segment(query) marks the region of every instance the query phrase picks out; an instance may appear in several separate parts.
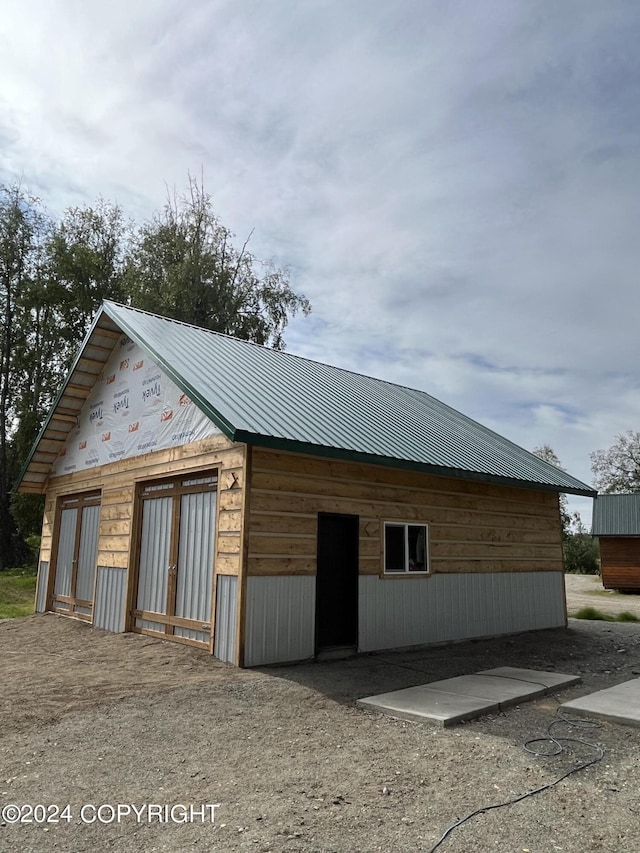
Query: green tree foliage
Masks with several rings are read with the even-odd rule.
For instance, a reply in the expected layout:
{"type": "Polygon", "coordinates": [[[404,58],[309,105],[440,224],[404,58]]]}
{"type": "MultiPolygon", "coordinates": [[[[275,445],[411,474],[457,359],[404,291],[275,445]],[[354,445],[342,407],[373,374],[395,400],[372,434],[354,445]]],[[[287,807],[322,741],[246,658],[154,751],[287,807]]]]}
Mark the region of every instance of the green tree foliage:
{"type": "MultiPolygon", "coordinates": [[[[562,529],[563,560],[565,571],[573,573],[594,574],[599,573],[599,547],[597,541],[593,539],[582,522],[578,512],[570,513],[568,507],[568,500],[566,494],[559,494],[559,507],[562,529]]],[[[533,449],[534,455],[559,468],[565,470],[556,454],[549,445],[543,445],[533,449]]]]}
{"type": "MultiPolygon", "coordinates": [[[[566,539],[571,533],[572,518],[568,509],[568,500],[566,494],[559,494],[559,506],[562,528],[563,539],[566,539]]],[[[550,446],[546,445],[536,446],[532,451],[534,455],[546,462],[564,471],[565,470],[555,452],[550,446]]]]}
{"type": "Polygon", "coordinates": [[[600,449],[590,454],[592,471],[594,476],[594,485],[600,492],[609,493],[631,493],[640,491],[640,432],[629,430],[617,436],[613,445],[606,450],[600,449]]]}
{"type": "Polygon", "coordinates": [[[578,514],[574,513],[572,531],[563,540],[563,554],[565,571],[570,573],[593,574],[599,574],[600,568],[599,544],[597,539],[590,534],[582,523],[578,514]]]}
{"type": "Polygon", "coordinates": [[[291,316],[311,311],[308,300],[291,289],[287,271],[258,260],[248,249],[248,240],[236,250],[232,233],[221,224],[202,185],[189,178],[187,193],[174,197],[148,222],[135,228],[118,205],[99,199],[95,205],[70,208],[55,222],[20,184],[0,188],[0,569],[20,565],[28,553],[24,539],[39,531],[43,503],[40,496],[11,494],[11,490],[59,388],[101,302],[106,298],[280,349],[284,348],[283,333],[291,316]]]}
{"type": "Polygon", "coordinates": [[[26,550],[11,510],[11,489],[20,466],[19,431],[29,384],[31,366],[28,358],[30,327],[29,303],[40,276],[43,243],[46,236],[48,223],[37,200],[29,196],[20,185],[0,188],[0,470],[0,570],[21,562],[25,555],[26,550]]]}
{"type": "Polygon", "coordinates": [[[130,238],[130,226],[126,223],[122,209],[118,205],[99,199],[95,205],[67,209],[60,223],[54,225],[48,247],[49,283],[57,288],[57,303],[61,316],[61,326],[72,355],[84,336],[103,299],[125,301],[124,272],[128,257],[128,246],[130,238]]]}
{"type": "Polygon", "coordinates": [[[169,317],[279,349],[284,348],[283,332],[290,317],[300,311],[306,315],[310,310],[308,299],[291,291],[287,272],[276,268],[272,262],[260,262],[248,249],[248,238],[238,250],[233,245],[233,235],[219,220],[213,211],[211,196],[191,177],[187,193],[168,199],[163,210],[139,229],[134,241],[127,272],[127,288],[132,304],[169,317]]]}

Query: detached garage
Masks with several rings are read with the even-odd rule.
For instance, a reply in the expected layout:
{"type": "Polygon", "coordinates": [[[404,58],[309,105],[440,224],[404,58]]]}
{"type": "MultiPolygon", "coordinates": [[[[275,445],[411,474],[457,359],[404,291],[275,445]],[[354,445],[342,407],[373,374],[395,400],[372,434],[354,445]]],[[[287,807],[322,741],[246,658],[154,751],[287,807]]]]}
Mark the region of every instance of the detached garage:
{"type": "Polygon", "coordinates": [[[558,493],[595,494],[588,486],[422,392],[363,376],[112,303],[106,301],[99,312],[22,472],[19,490],[46,494],[36,610],[56,612],[113,631],[133,631],[205,648],[224,661],[249,666],[566,625],[558,493]]]}

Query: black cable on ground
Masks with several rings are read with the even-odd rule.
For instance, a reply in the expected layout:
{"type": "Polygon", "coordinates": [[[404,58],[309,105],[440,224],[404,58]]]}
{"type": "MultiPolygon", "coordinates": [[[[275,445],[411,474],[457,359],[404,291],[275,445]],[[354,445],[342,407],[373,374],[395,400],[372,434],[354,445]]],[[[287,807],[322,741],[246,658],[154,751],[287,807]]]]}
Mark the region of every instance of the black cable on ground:
{"type": "Polygon", "coordinates": [[[589,767],[602,760],[605,753],[604,748],[598,744],[567,736],[553,735],[554,728],[559,725],[568,725],[573,728],[601,728],[600,724],[594,721],[579,719],[572,719],[560,716],[558,708],[558,717],[549,724],[546,735],[538,738],[533,738],[526,741],[523,746],[526,751],[538,757],[555,757],[566,751],[564,744],[577,744],[588,747],[595,752],[595,756],[589,761],[572,768],[554,781],[541,786],[504,802],[482,807],[460,819],[447,828],[435,845],[427,853],[434,853],[454,830],[478,815],[514,804],[552,788],[568,777],[589,767]],[[552,744],[552,751],[535,749],[532,745],[542,743],[552,744]]]}
{"type": "MultiPolygon", "coordinates": [[[[561,716],[559,707],[556,712],[557,717],[549,725],[544,736],[527,740],[523,745],[524,750],[537,757],[556,757],[565,752],[567,747],[562,744],[578,744],[593,750],[596,754],[592,760],[572,768],[555,780],[504,802],[482,807],[465,816],[448,827],[436,843],[427,853],[434,853],[454,830],[478,815],[514,804],[552,788],[568,777],[583,770],[601,761],[605,753],[604,748],[598,744],[567,736],[554,735],[553,731],[556,726],[564,724],[574,728],[592,729],[601,728],[601,724],[591,720],[569,718],[561,716]],[[551,744],[551,751],[535,749],[533,745],[540,743],[551,744]]],[[[426,674],[431,674],[427,670],[385,658],[374,652],[363,652],[367,655],[389,665],[426,674]]],[[[542,682],[529,682],[546,687],[542,682]]],[[[514,680],[525,680],[514,677],[514,680]]],[[[358,648],[359,653],[364,651],[358,648]]],[[[510,676],[500,676],[506,678],[510,676]]]]}

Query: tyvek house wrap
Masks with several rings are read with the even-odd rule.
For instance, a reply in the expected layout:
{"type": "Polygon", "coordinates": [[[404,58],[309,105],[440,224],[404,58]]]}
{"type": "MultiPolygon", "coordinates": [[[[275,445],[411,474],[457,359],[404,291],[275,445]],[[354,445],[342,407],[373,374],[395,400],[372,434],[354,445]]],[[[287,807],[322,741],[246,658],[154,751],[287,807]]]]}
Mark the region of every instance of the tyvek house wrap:
{"type": "Polygon", "coordinates": [[[118,342],[106,364],[101,377],[95,385],[81,411],[77,424],[52,467],[51,476],[59,476],[139,455],[148,452],[188,444],[221,432],[130,338],[123,336],[118,342]]]}

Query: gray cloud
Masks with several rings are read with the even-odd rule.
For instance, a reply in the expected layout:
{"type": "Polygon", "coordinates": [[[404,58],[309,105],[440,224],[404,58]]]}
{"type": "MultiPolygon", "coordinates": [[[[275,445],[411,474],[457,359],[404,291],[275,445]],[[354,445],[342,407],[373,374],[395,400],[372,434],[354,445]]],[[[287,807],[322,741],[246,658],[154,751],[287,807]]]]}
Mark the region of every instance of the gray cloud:
{"type": "Polygon", "coordinates": [[[292,267],[294,287],[305,291],[314,304],[314,317],[290,325],[289,350],[425,389],[525,446],[550,443],[572,474],[590,480],[588,451],[610,444],[618,432],[639,426],[640,408],[635,358],[640,289],[634,285],[640,250],[636,234],[640,194],[639,145],[640,10],[634,2],[489,0],[481,3],[404,0],[389,4],[239,0],[183,4],[173,0],[103,5],[26,0],[0,20],[0,181],[22,176],[54,210],[102,195],[119,200],[133,216],[144,217],[163,202],[165,184],[183,186],[188,171],[203,173],[223,221],[243,237],[254,229],[253,250],[292,267]]]}

